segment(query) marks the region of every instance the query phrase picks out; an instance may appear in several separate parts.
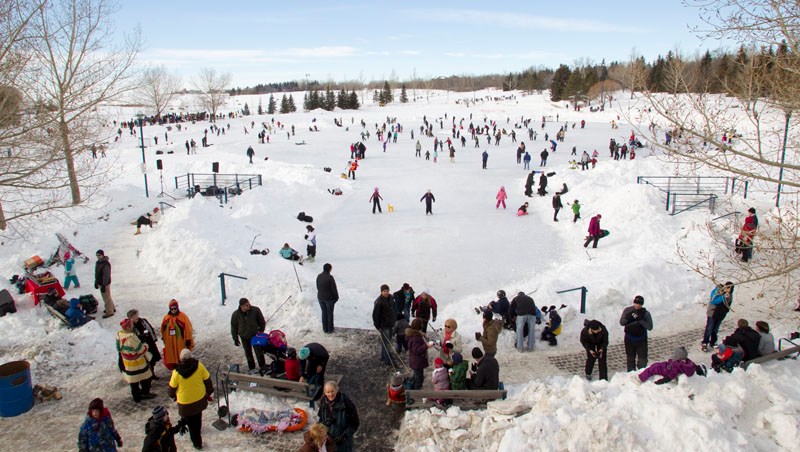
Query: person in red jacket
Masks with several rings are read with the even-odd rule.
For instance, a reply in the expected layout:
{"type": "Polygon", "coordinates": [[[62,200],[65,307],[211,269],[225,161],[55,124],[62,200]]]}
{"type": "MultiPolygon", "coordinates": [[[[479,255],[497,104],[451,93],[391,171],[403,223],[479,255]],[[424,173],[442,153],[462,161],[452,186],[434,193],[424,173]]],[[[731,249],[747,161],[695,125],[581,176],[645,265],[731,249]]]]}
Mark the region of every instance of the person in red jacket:
{"type": "Polygon", "coordinates": [[[593,241],[593,248],[597,248],[598,242],[602,235],[602,230],[600,224],[601,214],[597,214],[597,215],[591,218],[588,230],[588,235],[584,244],[584,248],[588,247],[589,243],[593,241]]]}
{"type": "Polygon", "coordinates": [[[738,239],[740,243],[739,249],[740,247],[743,262],[748,262],[752,257],[753,245],[753,241],[758,225],[758,220],[755,209],[752,207],[748,209],[748,216],[746,217],[739,236],[738,239]]]}
{"type": "Polygon", "coordinates": [[[287,380],[294,381],[300,381],[300,365],[296,349],[290,347],[287,351],[287,358],[285,361],[285,375],[287,380]]]}

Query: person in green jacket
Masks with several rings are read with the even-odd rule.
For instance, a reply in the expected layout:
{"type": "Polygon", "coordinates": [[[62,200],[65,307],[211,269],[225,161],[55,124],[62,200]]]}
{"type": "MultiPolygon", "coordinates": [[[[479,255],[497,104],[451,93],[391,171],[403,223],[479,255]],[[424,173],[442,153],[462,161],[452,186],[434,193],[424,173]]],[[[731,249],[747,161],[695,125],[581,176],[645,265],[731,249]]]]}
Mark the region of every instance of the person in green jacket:
{"type": "Polygon", "coordinates": [[[450,387],[451,390],[466,390],[466,376],[468,368],[468,364],[463,359],[461,353],[455,352],[452,357],[453,365],[449,371],[450,387]]]}
{"type": "Polygon", "coordinates": [[[576,199],[572,205],[572,209],[574,216],[573,222],[577,222],[577,220],[581,218],[580,214],[580,210],[581,206],[578,200],[576,199]]]}

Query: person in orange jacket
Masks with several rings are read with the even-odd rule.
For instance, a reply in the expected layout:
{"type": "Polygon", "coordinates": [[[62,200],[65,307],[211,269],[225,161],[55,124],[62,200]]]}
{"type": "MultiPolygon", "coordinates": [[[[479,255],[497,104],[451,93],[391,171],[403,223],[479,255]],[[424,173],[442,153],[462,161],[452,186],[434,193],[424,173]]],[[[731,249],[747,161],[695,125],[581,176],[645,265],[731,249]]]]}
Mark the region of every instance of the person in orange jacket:
{"type": "Polygon", "coordinates": [[[163,317],[160,332],[165,345],[163,356],[163,361],[166,368],[172,371],[180,361],[180,351],[186,348],[190,350],[194,350],[193,331],[191,322],[187,315],[180,311],[178,301],[173,298],[169,304],[169,312],[163,317]]]}

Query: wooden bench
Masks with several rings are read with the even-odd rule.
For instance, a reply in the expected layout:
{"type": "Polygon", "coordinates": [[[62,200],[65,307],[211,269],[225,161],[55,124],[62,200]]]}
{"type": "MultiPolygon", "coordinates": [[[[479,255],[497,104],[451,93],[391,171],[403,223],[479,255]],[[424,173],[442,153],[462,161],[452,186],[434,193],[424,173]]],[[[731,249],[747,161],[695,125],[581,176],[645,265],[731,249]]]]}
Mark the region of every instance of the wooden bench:
{"type": "Polygon", "coordinates": [[[406,390],[406,409],[427,408],[440,405],[433,401],[439,399],[449,400],[453,405],[458,406],[463,409],[480,409],[485,408],[486,404],[491,401],[506,398],[508,392],[504,389],[494,390],[450,390],[442,391],[421,389],[423,390],[406,390]]]}
{"type": "Polygon", "coordinates": [[[782,338],[779,342],[779,351],[774,352],[742,363],[741,367],[745,369],[752,364],[759,364],[774,360],[781,360],[789,358],[792,354],[796,355],[790,358],[795,360],[800,354],[800,345],[796,345],[788,339],[782,338]],[[783,341],[790,342],[792,346],[781,350],[781,346],[783,345],[783,341]]]}
{"type": "MultiPolygon", "coordinates": [[[[256,392],[269,395],[283,397],[292,397],[304,400],[309,401],[309,405],[313,408],[314,404],[313,396],[317,390],[317,385],[310,385],[307,383],[250,374],[221,370],[223,376],[227,381],[227,387],[231,390],[240,390],[256,392]]],[[[342,379],[342,375],[330,374],[326,374],[326,381],[335,381],[338,385],[342,379]]]]}

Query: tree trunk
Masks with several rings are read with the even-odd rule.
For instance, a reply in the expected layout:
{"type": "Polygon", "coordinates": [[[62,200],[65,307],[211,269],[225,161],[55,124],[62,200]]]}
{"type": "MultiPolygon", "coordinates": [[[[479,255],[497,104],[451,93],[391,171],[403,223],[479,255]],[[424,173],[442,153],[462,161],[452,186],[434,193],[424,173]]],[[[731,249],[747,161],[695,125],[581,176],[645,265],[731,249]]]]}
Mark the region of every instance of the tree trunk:
{"type": "Polygon", "coordinates": [[[0,203],[0,230],[6,231],[7,227],[7,221],[6,221],[4,212],[2,207],[2,203],[0,203]]]}
{"type": "Polygon", "coordinates": [[[62,143],[64,157],[68,173],[72,200],[72,205],[78,205],[82,202],[80,189],[75,169],[73,150],[71,146],[69,132],[69,126],[62,118],[59,123],[60,136],[62,143]]]}

